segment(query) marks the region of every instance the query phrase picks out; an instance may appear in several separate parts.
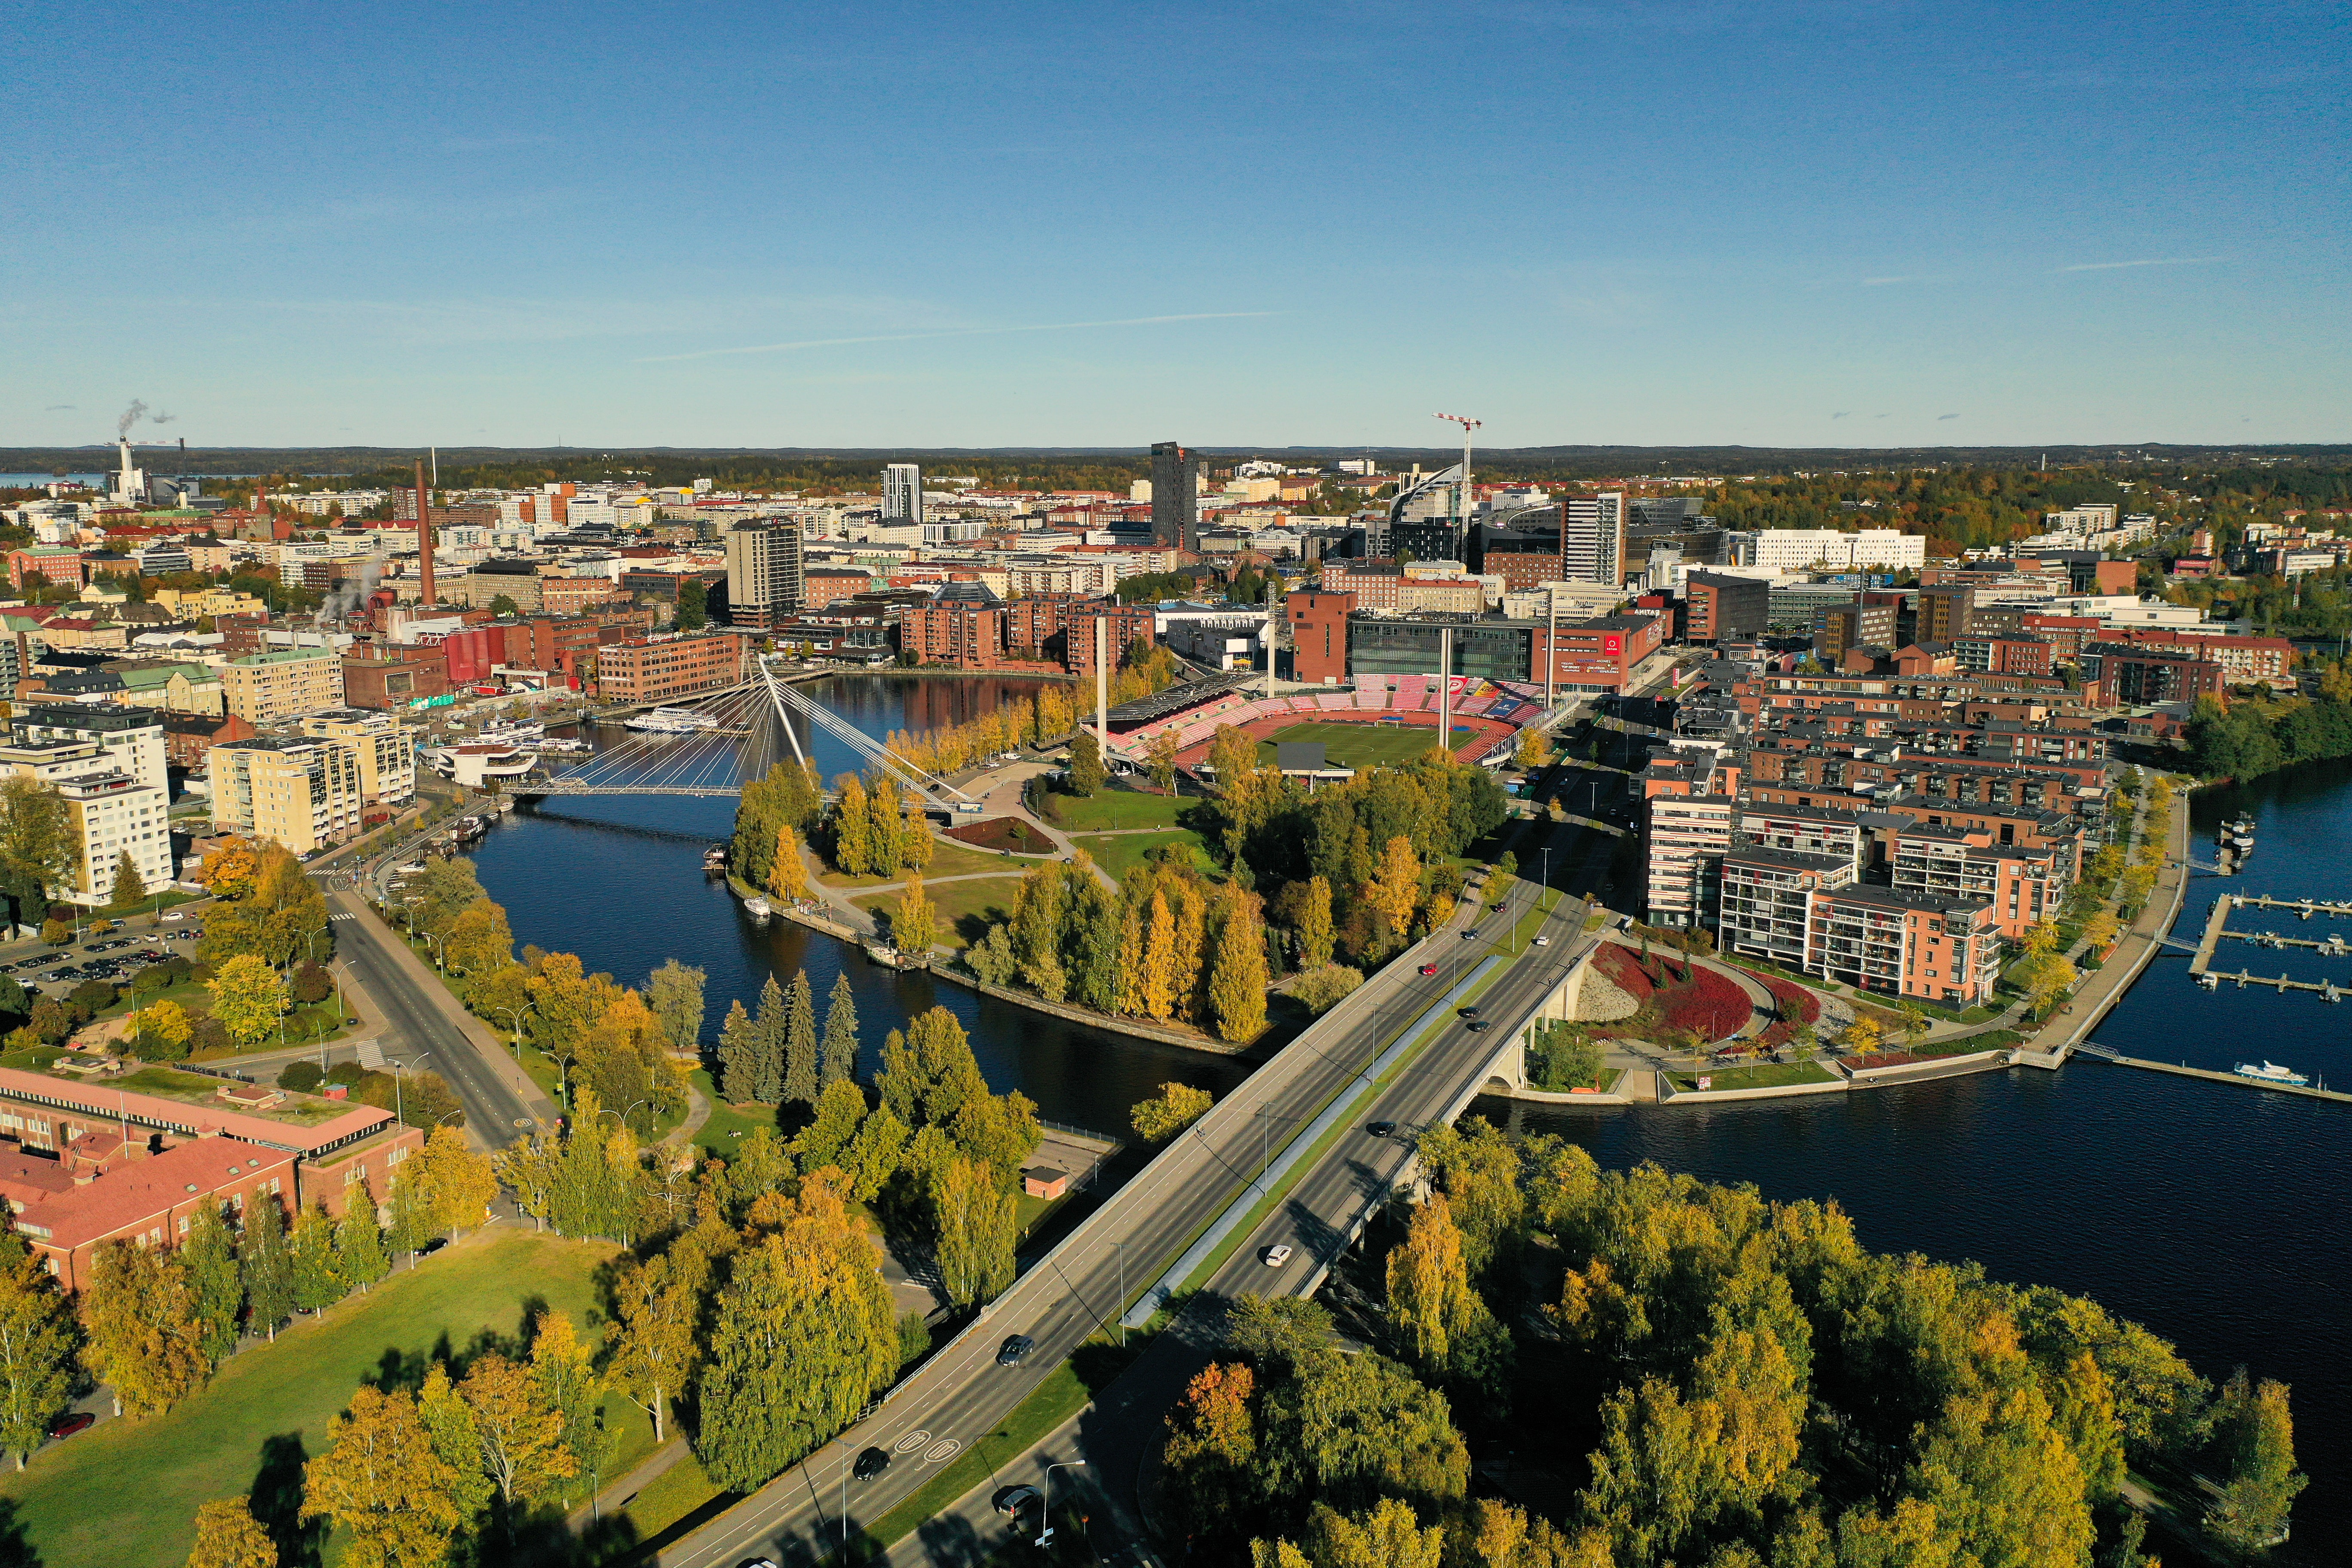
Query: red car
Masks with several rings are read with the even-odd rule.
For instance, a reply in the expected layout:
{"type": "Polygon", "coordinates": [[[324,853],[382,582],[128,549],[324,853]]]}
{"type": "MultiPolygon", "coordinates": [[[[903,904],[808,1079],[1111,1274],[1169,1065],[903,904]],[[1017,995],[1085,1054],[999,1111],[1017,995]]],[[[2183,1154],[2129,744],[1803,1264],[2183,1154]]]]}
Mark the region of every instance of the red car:
{"type": "Polygon", "coordinates": [[[95,1424],[97,1417],[94,1414],[85,1411],[68,1413],[52,1422],[48,1429],[48,1436],[54,1439],[62,1439],[79,1433],[95,1424]]]}
{"type": "Polygon", "coordinates": [[[1419,966],[1419,973],[1423,976],[1434,976],[1438,972],[1437,966],[1433,963],[1426,963],[1419,966]]]}

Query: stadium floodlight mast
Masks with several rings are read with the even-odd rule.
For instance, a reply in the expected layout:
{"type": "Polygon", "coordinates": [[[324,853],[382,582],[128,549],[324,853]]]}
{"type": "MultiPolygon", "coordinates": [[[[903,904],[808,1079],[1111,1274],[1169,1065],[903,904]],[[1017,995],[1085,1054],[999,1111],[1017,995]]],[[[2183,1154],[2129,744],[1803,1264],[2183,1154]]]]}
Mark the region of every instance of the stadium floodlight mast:
{"type": "Polygon", "coordinates": [[[1457,521],[1466,523],[1469,515],[1471,494],[1471,460],[1473,432],[1484,423],[1479,419],[1454,414],[1437,413],[1432,416],[1459,424],[1463,426],[1464,452],[1461,475],[1456,489],[1455,514],[1457,521]]]}

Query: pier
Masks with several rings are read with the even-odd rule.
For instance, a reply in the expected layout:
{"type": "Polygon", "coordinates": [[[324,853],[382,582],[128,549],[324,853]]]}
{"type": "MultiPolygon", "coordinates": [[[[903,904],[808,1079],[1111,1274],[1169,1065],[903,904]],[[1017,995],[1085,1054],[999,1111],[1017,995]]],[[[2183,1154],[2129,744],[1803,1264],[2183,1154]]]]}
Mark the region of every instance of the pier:
{"type": "Polygon", "coordinates": [[[2337,933],[2322,940],[2290,937],[2273,932],[2228,930],[2228,918],[2235,909],[2249,908],[2289,911],[2306,921],[2321,913],[2331,918],[2352,918],[2352,904],[2319,900],[2275,900],[2266,896],[2224,894],[2216,900],[2188,970],[2191,976],[2206,989],[2216,989],[2224,980],[2235,983],[2242,989],[2249,985],[2269,986],[2283,994],[2291,990],[2312,993],[2333,1004],[2341,1000],[2349,988],[2331,981],[2318,982],[2295,981],[2284,974],[2275,977],[2255,974],[2245,969],[2233,973],[2214,969],[2213,960],[2220,943],[2225,937],[2272,949],[2308,949],[2324,957],[2352,954],[2352,943],[2337,933]]]}
{"type": "Polygon", "coordinates": [[[2184,1064],[2175,1064],[2126,1056],[2088,1041],[2078,1043],[2074,1048],[2078,1054],[2112,1064],[2279,1093],[2352,1104],[2352,1094],[2319,1087],[2291,1085],[2245,1077],[2235,1073],[2191,1068],[2184,1064]]]}

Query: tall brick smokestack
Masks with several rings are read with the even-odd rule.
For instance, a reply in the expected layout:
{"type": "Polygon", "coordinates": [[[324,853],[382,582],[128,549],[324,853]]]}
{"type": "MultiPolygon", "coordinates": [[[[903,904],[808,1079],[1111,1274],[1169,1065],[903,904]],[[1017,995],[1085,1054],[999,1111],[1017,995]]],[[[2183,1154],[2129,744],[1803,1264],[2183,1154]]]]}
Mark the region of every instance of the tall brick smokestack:
{"type": "Polygon", "coordinates": [[[429,492],[426,487],[425,463],[420,459],[415,466],[416,521],[420,558],[421,580],[421,604],[430,605],[436,602],[434,574],[433,534],[429,518],[429,492]]]}

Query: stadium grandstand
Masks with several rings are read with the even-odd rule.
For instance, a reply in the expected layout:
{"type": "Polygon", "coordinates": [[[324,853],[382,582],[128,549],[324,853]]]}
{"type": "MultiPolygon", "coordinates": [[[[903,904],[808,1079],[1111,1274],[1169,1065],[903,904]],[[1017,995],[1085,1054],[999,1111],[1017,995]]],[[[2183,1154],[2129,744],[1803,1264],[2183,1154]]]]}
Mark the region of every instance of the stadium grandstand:
{"type": "MultiPolygon", "coordinates": [[[[1276,743],[1322,742],[1336,770],[1406,761],[1435,744],[1440,704],[1439,678],[1433,675],[1362,676],[1352,688],[1325,688],[1268,698],[1239,686],[1198,694],[1199,700],[1171,712],[1172,691],[1110,710],[1108,755],[1139,770],[1155,738],[1171,730],[1178,736],[1177,765],[1188,772],[1201,773],[1218,727],[1232,725],[1261,742],[1261,756],[1271,765],[1276,743]]],[[[1519,731],[1545,718],[1541,687],[1457,676],[1451,678],[1451,748],[1460,760],[1492,766],[1509,759],[1519,731]]]]}

